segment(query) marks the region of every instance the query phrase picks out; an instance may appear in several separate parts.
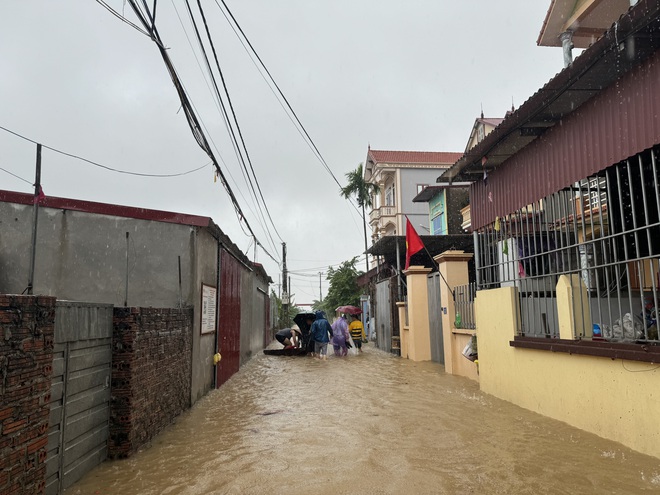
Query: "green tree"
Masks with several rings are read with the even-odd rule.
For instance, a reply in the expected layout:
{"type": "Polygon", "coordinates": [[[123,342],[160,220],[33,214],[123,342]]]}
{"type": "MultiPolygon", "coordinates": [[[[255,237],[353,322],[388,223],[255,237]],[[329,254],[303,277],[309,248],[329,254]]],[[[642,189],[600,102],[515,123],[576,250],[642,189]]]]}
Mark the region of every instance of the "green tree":
{"type": "Polygon", "coordinates": [[[272,289],[271,292],[271,300],[274,300],[277,310],[278,321],[276,322],[276,326],[280,329],[286,327],[287,323],[291,325],[296,314],[304,310],[292,304],[288,306],[288,320],[286,318],[282,310],[282,301],[272,289]]]}
{"type": "MultiPolygon", "coordinates": [[[[372,198],[374,194],[378,194],[380,190],[378,185],[373,183],[368,182],[364,179],[363,170],[363,165],[361,162],[356,169],[345,174],[348,182],[346,186],[341,189],[341,195],[347,199],[353,197],[362,211],[364,239],[365,253],[368,248],[367,239],[367,234],[365,208],[370,208],[373,204],[372,198]]],[[[366,262],[366,271],[369,271],[368,256],[366,262]]]]}
{"type": "Polygon", "coordinates": [[[326,279],[330,282],[327,295],[324,300],[320,305],[320,309],[324,310],[328,315],[332,315],[337,307],[344,305],[350,305],[359,306],[360,296],[362,292],[357,283],[357,278],[363,273],[357,270],[356,265],[358,258],[356,257],[344,262],[336,269],[329,267],[326,279]]]}

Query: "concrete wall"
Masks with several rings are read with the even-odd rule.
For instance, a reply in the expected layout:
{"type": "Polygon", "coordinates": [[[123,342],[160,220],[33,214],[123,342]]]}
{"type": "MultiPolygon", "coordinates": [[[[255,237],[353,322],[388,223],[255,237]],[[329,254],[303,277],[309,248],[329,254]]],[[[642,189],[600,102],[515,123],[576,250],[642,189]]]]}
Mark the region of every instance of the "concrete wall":
{"type": "Polygon", "coordinates": [[[218,288],[218,241],[204,229],[198,229],[195,236],[195,259],[194,294],[193,303],[196,308],[192,329],[192,353],[191,402],[193,404],[213,388],[215,370],[212,358],[216,351],[216,333],[201,334],[201,313],[200,308],[202,292],[202,284],[218,288]]]}
{"type": "Polygon", "coordinates": [[[480,384],[483,391],[531,410],[623,444],[642,453],[660,457],[660,431],[657,426],[660,397],[656,392],[660,383],[660,369],[654,364],[552,352],[511,347],[509,343],[517,332],[515,315],[518,310],[518,297],[515,287],[478,291],[475,306],[479,354],[480,384]]]}
{"type": "Polygon", "coordinates": [[[190,307],[185,309],[137,308],[115,308],[113,322],[113,349],[112,392],[108,457],[113,458],[128,457],[166,427],[182,412],[190,407],[191,345],[191,328],[194,310],[190,307]]]}
{"type": "Polygon", "coordinates": [[[0,388],[0,494],[27,495],[43,494],[45,489],[51,379],[53,358],[55,306],[55,299],[48,297],[1,295],[0,301],[0,388]]]}
{"type": "Polygon", "coordinates": [[[242,272],[241,291],[241,301],[251,301],[251,304],[241,304],[241,331],[240,354],[240,364],[241,366],[264,347],[266,328],[265,305],[266,295],[262,293],[268,290],[268,285],[253,272],[249,272],[246,270],[242,272]]]}
{"type": "MultiPolygon", "coordinates": [[[[55,296],[61,300],[74,300],[123,306],[125,294],[127,237],[128,232],[129,275],[128,304],[134,306],[175,307],[179,302],[177,257],[181,256],[183,280],[183,301],[187,306],[193,303],[195,293],[192,272],[192,255],[194,244],[194,229],[185,225],[142,220],[40,207],[34,286],[34,293],[55,296]]],[[[32,206],[0,202],[0,293],[22,293],[28,283],[32,214],[32,206]]]]}

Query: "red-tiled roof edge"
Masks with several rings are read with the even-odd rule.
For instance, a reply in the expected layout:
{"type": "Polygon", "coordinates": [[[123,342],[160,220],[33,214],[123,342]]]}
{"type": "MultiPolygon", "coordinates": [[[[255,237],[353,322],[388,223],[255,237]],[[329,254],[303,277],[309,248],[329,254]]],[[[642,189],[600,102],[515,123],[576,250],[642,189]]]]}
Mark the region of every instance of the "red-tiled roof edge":
{"type": "Polygon", "coordinates": [[[368,149],[368,155],[374,163],[398,163],[421,164],[452,164],[461,157],[463,153],[459,152],[429,151],[413,151],[391,150],[380,150],[368,149]],[[391,155],[388,158],[384,157],[385,154],[391,155]],[[419,157],[417,160],[413,157],[419,157]],[[382,156],[379,159],[378,155],[382,156]]]}
{"type": "MultiPolygon", "coordinates": [[[[66,210],[136,219],[203,227],[208,227],[211,221],[210,217],[206,217],[194,215],[135,207],[103,203],[50,196],[46,196],[38,202],[41,207],[66,210]]],[[[34,195],[12,191],[0,190],[0,202],[30,205],[34,204],[34,195]]]]}

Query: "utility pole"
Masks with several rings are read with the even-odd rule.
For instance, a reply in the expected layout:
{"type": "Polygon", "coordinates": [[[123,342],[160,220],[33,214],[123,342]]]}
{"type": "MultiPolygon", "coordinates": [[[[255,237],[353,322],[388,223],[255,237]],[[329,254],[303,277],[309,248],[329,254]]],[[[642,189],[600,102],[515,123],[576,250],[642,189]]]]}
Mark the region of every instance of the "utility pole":
{"type": "Polygon", "coordinates": [[[286,261],[286,244],[284,241],[282,244],[282,255],[283,265],[282,282],[283,286],[282,295],[282,313],[281,321],[283,322],[284,326],[288,327],[289,296],[288,287],[287,283],[288,277],[286,261]]]}
{"type": "Polygon", "coordinates": [[[36,169],[35,178],[35,187],[33,209],[33,219],[31,243],[31,248],[29,274],[27,292],[28,296],[33,294],[33,289],[35,266],[38,217],[39,201],[41,194],[40,178],[41,174],[41,165],[42,145],[37,143],[36,169]]]}
{"type": "Polygon", "coordinates": [[[319,302],[323,302],[322,291],[322,285],[321,287],[322,279],[322,272],[319,272],[319,293],[320,297],[319,302]]]}

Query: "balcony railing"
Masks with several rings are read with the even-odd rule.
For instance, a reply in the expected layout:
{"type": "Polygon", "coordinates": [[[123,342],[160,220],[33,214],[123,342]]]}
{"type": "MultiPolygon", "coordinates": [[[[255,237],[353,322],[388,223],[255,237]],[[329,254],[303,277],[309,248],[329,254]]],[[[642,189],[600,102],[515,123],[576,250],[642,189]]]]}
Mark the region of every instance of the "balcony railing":
{"type": "Polygon", "coordinates": [[[369,215],[369,220],[371,224],[377,221],[382,217],[388,216],[392,217],[396,215],[396,206],[381,206],[380,208],[376,208],[372,209],[369,215]]]}

